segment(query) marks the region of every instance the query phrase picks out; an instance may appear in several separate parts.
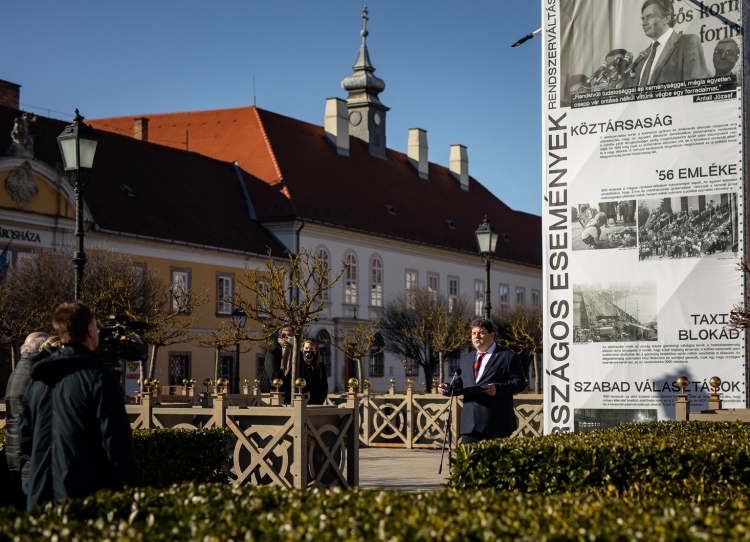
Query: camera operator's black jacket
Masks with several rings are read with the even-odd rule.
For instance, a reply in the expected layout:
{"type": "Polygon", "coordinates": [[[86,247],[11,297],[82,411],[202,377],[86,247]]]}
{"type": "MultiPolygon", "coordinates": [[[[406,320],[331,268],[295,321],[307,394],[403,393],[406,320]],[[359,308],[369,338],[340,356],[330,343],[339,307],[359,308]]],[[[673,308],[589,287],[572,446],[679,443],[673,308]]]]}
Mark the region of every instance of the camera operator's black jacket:
{"type": "Polygon", "coordinates": [[[124,406],[123,393],[116,374],[98,362],[89,349],[80,345],[69,345],[33,366],[29,387],[23,399],[23,411],[19,426],[21,451],[30,456],[30,475],[27,509],[66,497],[80,498],[90,495],[103,488],[118,490],[125,485],[136,486],[139,480],[133,446],[132,433],[124,406]]]}

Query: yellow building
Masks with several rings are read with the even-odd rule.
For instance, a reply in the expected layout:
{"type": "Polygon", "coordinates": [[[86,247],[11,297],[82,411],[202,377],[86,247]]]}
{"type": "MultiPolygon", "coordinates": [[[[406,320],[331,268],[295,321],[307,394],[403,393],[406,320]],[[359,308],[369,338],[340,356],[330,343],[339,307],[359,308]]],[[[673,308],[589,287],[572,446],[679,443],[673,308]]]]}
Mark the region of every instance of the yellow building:
{"type": "MultiPolygon", "coordinates": [[[[235,288],[235,279],[245,268],[262,266],[268,249],[278,256],[286,250],[276,237],[252,218],[251,204],[244,188],[243,172],[233,165],[196,154],[101,131],[92,178],[87,184],[85,196],[85,247],[105,247],[130,255],[170,283],[183,283],[197,291],[207,290],[209,302],[196,310],[195,332],[215,328],[231,317],[232,305],[220,301],[235,288]]],[[[19,112],[19,86],[0,80],[0,253],[7,246],[7,259],[12,266],[43,248],[72,246],[75,226],[75,193],[63,171],[56,137],[65,127],[65,122],[19,112]]],[[[179,385],[184,378],[201,379],[214,377],[214,351],[185,343],[159,349],[154,376],[164,385],[179,385]]],[[[242,355],[238,380],[235,374],[235,350],[221,353],[220,375],[233,381],[258,377],[257,358],[262,355],[259,349],[242,355]]],[[[4,390],[10,366],[7,352],[0,354],[0,390],[4,390]]]]}

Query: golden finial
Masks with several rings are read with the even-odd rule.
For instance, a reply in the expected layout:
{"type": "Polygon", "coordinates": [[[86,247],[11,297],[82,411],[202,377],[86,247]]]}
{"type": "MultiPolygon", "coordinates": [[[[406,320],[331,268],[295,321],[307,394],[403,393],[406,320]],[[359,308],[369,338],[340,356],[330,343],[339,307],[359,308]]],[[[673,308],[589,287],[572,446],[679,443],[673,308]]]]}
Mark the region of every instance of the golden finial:
{"type": "Polygon", "coordinates": [[[258,387],[261,385],[261,380],[256,378],[254,381],[255,386],[258,387]]]}
{"type": "Polygon", "coordinates": [[[713,376],[709,381],[710,386],[714,389],[714,392],[718,392],[720,387],[722,383],[721,379],[717,376],[713,376]]]}
{"type": "Polygon", "coordinates": [[[355,378],[350,378],[348,381],[348,387],[351,389],[356,389],[359,385],[359,381],[355,378]]]}
{"type": "Polygon", "coordinates": [[[279,388],[283,386],[283,380],[279,378],[277,378],[272,381],[272,386],[278,390],[279,388]]]}
{"type": "Polygon", "coordinates": [[[296,387],[301,390],[301,389],[305,388],[307,383],[305,379],[303,378],[297,378],[295,381],[295,387],[296,387]]]}
{"type": "Polygon", "coordinates": [[[679,388],[684,392],[685,388],[687,388],[690,384],[690,383],[689,379],[685,376],[680,376],[676,379],[676,383],[679,388]]]}

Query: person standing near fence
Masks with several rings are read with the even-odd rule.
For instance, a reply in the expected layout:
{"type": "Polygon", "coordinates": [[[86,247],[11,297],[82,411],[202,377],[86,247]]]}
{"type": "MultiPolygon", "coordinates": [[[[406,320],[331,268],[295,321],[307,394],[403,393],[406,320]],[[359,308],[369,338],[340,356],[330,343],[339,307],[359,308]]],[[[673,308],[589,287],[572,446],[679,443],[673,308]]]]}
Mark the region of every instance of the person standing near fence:
{"type": "Polygon", "coordinates": [[[19,426],[21,451],[31,459],[27,503],[28,509],[64,498],[84,498],[103,488],[119,490],[126,486],[138,486],[138,475],[131,430],[124,404],[123,394],[117,375],[99,362],[93,354],[99,343],[99,334],[95,319],[90,309],[80,301],[61,303],[54,311],[52,323],[62,347],[58,352],[37,363],[32,370],[28,389],[23,398],[23,410],[19,426]]]}
{"type": "Polygon", "coordinates": [[[301,373],[306,381],[305,391],[309,393],[309,397],[308,404],[315,405],[323,405],[328,395],[328,386],[327,373],[325,365],[321,360],[319,348],[316,339],[308,338],[303,341],[301,351],[301,355],[303,362],[301,373]]]}
{"type": "MultiPolygon", "coordinates": [[[[494,324],[488,319],[475,319],[471,324],[471,338],[475,351],[465,354],[460,360],[461,376],[454,381],[455,389],[481,387],[480,393],[464,395],[460,421],[460,432],[463,444],[498,438],[509,437],[517,427],[513,398],[514,394],[522,392],[527,387],[519,355],[513,351],[500,347],[495,341],[494,324]]],[[[449,395],[449,386],[443,382],[437,390],[444,395],[449,395]]]]}

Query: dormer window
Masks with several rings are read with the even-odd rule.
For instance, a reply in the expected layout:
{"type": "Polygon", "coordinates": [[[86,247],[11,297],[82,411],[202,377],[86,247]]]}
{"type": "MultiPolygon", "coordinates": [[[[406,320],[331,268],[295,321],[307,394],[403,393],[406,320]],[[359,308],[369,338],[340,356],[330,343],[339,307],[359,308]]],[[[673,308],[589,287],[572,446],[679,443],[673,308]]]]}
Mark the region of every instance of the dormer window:
{"type": "Polygon", "coordinates": [[[453,221],[449,219],[445,219],[445,223],[447,224],[450,229],[456,229],[455,225],[453,221]]]}
{"type": "Polygon", "coordinates": [[[128,196],[128,197],[135,198],[135,194],[131,187],[128,185],[124,183],[120,183],[120,187],[124,194],[128,196]]]}
{"type": "Polygon", "coordinates": [[[395,216],[396,214],[395,208],[392,206],[388,204],[385,204],[385,207],[390,214],[395,216]]]}
{"type": "Polygon", "coordinates": [[[503,232],[501,232],[500,235],[500,237],[504,239],[504,241],[509,242],[509,238],[507,234],[503,232]]]}

